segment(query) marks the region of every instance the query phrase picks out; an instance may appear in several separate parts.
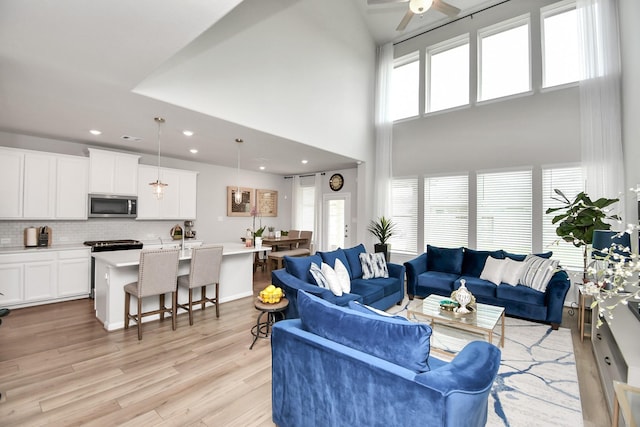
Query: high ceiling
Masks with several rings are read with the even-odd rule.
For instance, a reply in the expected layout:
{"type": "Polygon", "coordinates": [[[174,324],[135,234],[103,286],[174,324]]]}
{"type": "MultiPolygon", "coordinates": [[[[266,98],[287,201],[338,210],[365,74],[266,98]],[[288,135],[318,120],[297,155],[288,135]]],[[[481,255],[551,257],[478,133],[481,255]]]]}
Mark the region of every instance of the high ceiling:
{"type": "MultiPolygon", "coordinates": [[[[356,160],[200,113],[143,96],[133,91],[138,84],[240,4],[243,0],[182,0],[179,7],[175,7],[176,0],[1,0],[0,5],[0,131],[24,134],[142,153],[153,154],[157,151],[157,129],[153,118],[158,115],[167,118],[162,135],[162,155],[231,167],[237,166],[235,137],[245,139],[243,150],[252,154],[243,159],[243,168],[254,169],[264,164],[267,172],[280,174],[299,173],[354,167],[356,160]],[[103,132],[98,137],[88,133],[92,128],[103,132]],[[181,133],[187,128],[195,134],[188,138],[181,133]],[[304,158],[314,160],[306,166],[299,162],[304,158]],[[190,148],[198,148],[198,154],[188,153],[190,148]]],[[[356,3],[376,44],[409,36],[425,28],[445,22],[445,16],[433,10],[413,19],[403,34],[394,31],[407,9],[408,3],[368,6],[366,0],[350,0],[356,3]]],[[[476,10],[489,2],[485,0],[450,0],[451,4],[463,9],[463,13],[476,10]]]]}

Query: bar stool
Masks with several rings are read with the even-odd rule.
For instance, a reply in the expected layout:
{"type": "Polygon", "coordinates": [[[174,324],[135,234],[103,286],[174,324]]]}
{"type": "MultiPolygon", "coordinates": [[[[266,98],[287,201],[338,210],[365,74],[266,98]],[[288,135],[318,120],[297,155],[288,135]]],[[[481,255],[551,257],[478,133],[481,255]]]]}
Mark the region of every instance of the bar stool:
{"type": "Polygon", "coordinates": [[[188,288],[188,303],[184,304],[177,304],[177,307],[185,310],[189,312],[189,324],[193,326],[193,304],[201,304],[201,310],[205,308],[207,302],[214,304],[216,309],[216,317],[219,317],[219,281],[223,249],[223,245],[203,245],[192,249],[192,254],[189,274],[179,276],[177,280],[178,287],[188,288]],[[211,298],[206,297],[206,287],[209,285],[215,285],[215,296],[211,298]],[[199,300],[193,302],[193,288],[201,288],[201,296],[199,300]]]}
{"type": "Polygon", "coordinates": [[[130,283],[124,286],[125,296],[125,329],[129,329],[129,320],[136,320],[138,331],[138,339],[142,340],[142,318],[151,315],[159,314],[162,321],[165,313],[171,313],[172,319],[172,329],[176,331],[176,315],[177,293],[176,284],[179,259],[179,249],[171,249],[169,250],[142,250],[140,254],[138,281],[130,283]],[[147,312],[142,312],[142,299],[145,297],[159,295],[159,309],[147,312]],[[137,298],[137,314],[130,314],[130,300],[132,295],[137,298]],[[172,304],[170,308],[165,307],[165,293],[172,293],[172,304]]]}

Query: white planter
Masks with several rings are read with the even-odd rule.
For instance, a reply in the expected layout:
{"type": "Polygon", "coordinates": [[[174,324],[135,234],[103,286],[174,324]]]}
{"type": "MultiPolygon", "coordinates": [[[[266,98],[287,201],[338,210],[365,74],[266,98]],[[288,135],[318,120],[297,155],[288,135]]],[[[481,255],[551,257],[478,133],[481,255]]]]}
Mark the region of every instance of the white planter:
{"type": "Polygon", "coordinates": [[[262,237],[255,237],[255,247],[257,248],[261,248],[262,246],[262,237]]]}

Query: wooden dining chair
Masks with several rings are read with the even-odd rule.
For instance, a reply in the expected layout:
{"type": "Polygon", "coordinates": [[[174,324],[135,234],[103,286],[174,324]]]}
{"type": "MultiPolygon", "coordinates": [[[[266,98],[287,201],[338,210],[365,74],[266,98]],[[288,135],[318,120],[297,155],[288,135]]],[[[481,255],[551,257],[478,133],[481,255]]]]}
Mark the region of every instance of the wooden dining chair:
{"type": "Polygon", "coordinates": [[[176,286],[179,258],[179,249],[159,250],[143,250],[140,254],[140,259],[138,275],[138,281],[124,285],[125,297],[125,329],[128,329],[130,320],[134,320],[137,324],[138,332],[138,339],[142,340],[142,319],[147,316],[159,314],[162,321],[165,313],[170,313],[172,317],[172,329],[176,331],[176,318],[177,290],[176,286]],[[142,312],[142,299],[150,296],[159,296],[159,309],[147,312],[142,312]],[[130,304],[131,296],[137,297],[137,310],[136,314],[130,314],[130,304]],[[171,293],[172,299],[171,307],[165,307],[165,297],[166,293],[171,293]]]}
{"type": "Polygon", "coordinates": [[[188,302],[184,304],[177,304],[178,308],[184,309],[189,312],[189,324],[193,326],[193,306],[201,303],[201,309],[204,310],[207,302],[214,304],[216,309],[216,317],[219,317],[219,282],[223,250],[223,245],[203,245],[192,249],[192,254],[189,274],[179,276],[177,280],[178,288],[182,287],[188,289],[188,302]],[[208,285],[213,285],[215,290],[215,296],[212,298],[207,297],[206,291],[208,285]],[[193,288],[200,288],[201,292],[199,300],[193,301],[193,288]]]}

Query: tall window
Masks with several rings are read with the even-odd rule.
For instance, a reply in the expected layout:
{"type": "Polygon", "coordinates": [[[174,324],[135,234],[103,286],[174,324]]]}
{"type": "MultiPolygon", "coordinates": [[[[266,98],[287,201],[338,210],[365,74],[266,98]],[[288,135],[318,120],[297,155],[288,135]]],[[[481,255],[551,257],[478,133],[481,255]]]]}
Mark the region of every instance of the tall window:
{"type": "Polygon", "coordinates": [[[301,177],[297,191],[297,207],[296,224],[295,228],[302,230],[312,230],[315,232],[315,181],[315,176],[309,176],[307,177],[301,177]]]}
{"type": "Polygon", "coordinates": [[[425,177],[424,182],[424,219],[425,243],[437,246],[452,247],[467,246],[468,242],[468,175],[459,176],[425,177]]]}
{"type": "Polygon", "coordinates": [[[478,47],[479,51],[478,58],[479,63],[478,70],[478,100],[482,101],[529,91],[531,87],[529,27],[529,14],[478,31],[478,47]]]}
{"type": "Polygon", "coordinates": [[[582,267],[583,263],[582,252],[582,248],[577,248],[570,243],[562,240],[557,236],[556,232],[557,224],[552,224],[552,219],[556,214],[547,214],[545,213],[548,208],[554,208],[564,205],[551,197],[558,197],[553,190],[558,189],[564,193],[567,198],[573,200],[577,194],[584,190],[584,182],[582,178],[582,168],[579,166],[568,167],[542,168],[542,188],[543,214],[542,224],[543,236],[543,249],[553,251],[553,258],[558,259],[563,267],[582,267]]]}
{"type": "Polygon", "coordinates": [[[510,252],[521,253],[530,253],[532,249],[532,174],[531,170],[482,173],[477,174],[477,243],[478,249],[487,250],[503,249],[510,252]]]}
{"type": "Polygon", "coordinates": [[[426,61],[426,112],[433,112],[468,104],[469,100],[469,36],[465,35],[427,48],[426,61]]]}
{"type": "Polygon", "coordinates": [[[415,177],[407,178],[393,178],[392,183],[391,217],[393,221],[396,225],[395,232],[389,242],[393,251],[400,252],[415,253],[417,249],[418,201],[418,179],[415,177]]]}
{"type": "Polygon", "coordinates": [[[545,8],[541,9],[542,22],[543,78],[543,87],[549,87],[578,81],[580,77],[578,29],[577,13],[574,0],[560,2],[545,8]]]}
{"type": "Polygon", "coordinates": [[[419,53],[415,52],[399,58],[394,61],[394,66],[391,85],[391,109],[393,121],[419,115],[419,53]]]}

